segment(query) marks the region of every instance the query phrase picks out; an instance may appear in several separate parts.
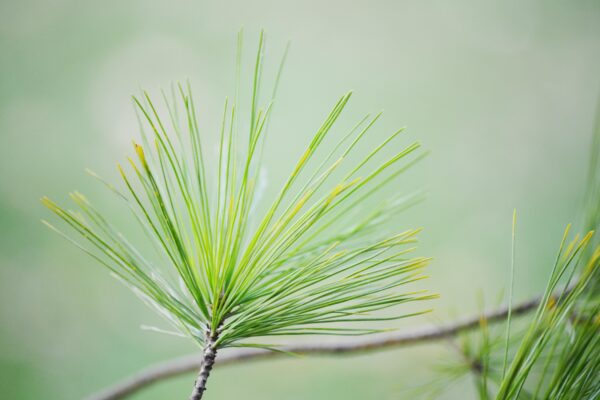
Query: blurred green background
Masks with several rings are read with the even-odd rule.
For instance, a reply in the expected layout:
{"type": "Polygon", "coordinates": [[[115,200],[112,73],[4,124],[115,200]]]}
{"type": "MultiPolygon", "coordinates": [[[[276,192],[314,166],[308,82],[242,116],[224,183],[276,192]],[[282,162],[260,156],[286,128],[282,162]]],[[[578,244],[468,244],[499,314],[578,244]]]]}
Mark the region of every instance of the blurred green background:
{"type": "MultiPolygon", "coordinates": [[[[422,187],[428,191],[428,200],[405,214],[406,226],[424,227],[419,253],[434,257],[426,287],[441,294],[432,315],[402,322],[404,329],[453,319],[477,310],[477,293],[482,292],[489,307],[508,281],[512,208],[519,211],[516,300],[541,291],[565,224],[576,220],[582,199],[592,126],[600,84],[600,2],[596,0],[552,1],[281,1],[147,1],[1,0],[0,11],[0,385],[3,399],[78,399],[151,363],[198,350],[187,340],[139,330],[141,324],[164,326],[163,322],[101,268],[38,222],[49,215],[38,202],[44,194],[63,202],[69,190],[78,189],[101,202],[110,195],[83,172],[86,166],[116,181],[115,164],[127,155],[136,127],[129,96],[141,86],[152,91],[189,76],[199,103],[206,130],[215,129],[224,96],[231,95],[236,32],[244,24],[248,53],[254,49],[258,30],[265,27],[268,37],[267,61],[276,64],[288,38],[292,43],[272,127],[267,163],[273,176],[287,172],[274,167],[297,155],[339,94],[349,89],[356,90],[345,121],[355,121],[365,112],[386,109],[381,131],[407,125],[408,133],[404,143],[417,138],[432,154],[406,176],[398,190],[422,187]]],[[[445,343],[340,359],[324,358],[289,359],[218,368],[211,379],[207,399],[401,399],[405,388],[430,379],[432,365],[449,356],[445,343]]],[[[186,398],[194,378],[191,374],[155,386],[133,397],[139,399],[186,398]]],[[[443,398],[471,398],[468,382],[446,392],[443,398]]]]}

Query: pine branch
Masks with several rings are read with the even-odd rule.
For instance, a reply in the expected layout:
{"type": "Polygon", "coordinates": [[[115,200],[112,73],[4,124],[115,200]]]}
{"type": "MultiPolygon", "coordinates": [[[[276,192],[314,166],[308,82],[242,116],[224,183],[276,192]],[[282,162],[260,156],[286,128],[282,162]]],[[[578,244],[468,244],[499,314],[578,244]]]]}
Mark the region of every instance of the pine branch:
{"type": "Polygon", "coordinates": [[[211,333],[207,334],[206,345],[200,361],[200,370],[196,379],[192,393],[189,399],[192,400],[201,400],[202,396],[206,389],[206,384],[211,371],[215,363],[217,352],[216,342],[218,339],[218,330],[215,334],[211,333]]]}
{"type": "MultiPolygon", "coordinates": [[[[483,315],[477,315],[462,319],[448,325],[417,329],[412,331],[381,335],[345,342],[318,344],[301,344],[282,348],[283,352],[276,352],[263,349],[244,349],[221,354],[217,363],[219,366],[268,358],[280,357],[288,353],[293,353],[301,355],[327,355],[350,354],[377,351],[394,347],[402,347],[442,340],[479,327],[482,316],[488,323],[501,322],[505,321],[509,311],[506,306],[489,312],[483,315]]],[[[177,358],[156,364],[147,368],[115,385],[90,396],[87,400],[113,400],[122,399],[150,385],[165,379],[198,370],[201,366],[203,360],[196,355],[190,355],[177,358]]],[[[525,314],[536,309],[542,298],[536,297],[515,305],[512,309],[512,317],[525,314]]]]}
{"type": "MultiPolygon", "coordinates": [[[[413,255],[419,229],[399,230],[398,215],[415,200],[391,190],[406,170],[419,160],[419,143],[400,144],[402,128],[386,134],[382,141],[365,143],[382,114],[362,118],[346,132],[339,129],[340,120],[353,92],[340,96],[316,130],[269,201],[262,202],[259,189],[266,183],[261,162],[274,98],[265,99],[260,95],[264,37],[260,32],[248,107],[239,106],[238,85],[231,105],[226,99],[216,137],[218,152],[209,151],[210,133],[201,129],[190,85],[173,85],[171,97],[162,91],[162,103],[153,102],[147,91],[132,98],[140,121],[141,140],[133,142],[134,157],[127,159],[129,165],[117,164],[122,180],[120,188],[93,174],[129,209],[140,240],[143,233],[150,240],[139,243],[126,237],[117,225],[126,223],[101,212],[79,191],[69,194],[77,209],[62,206],[45,196],[42,201],[64,224],[67,231],[48,222],[44,223],[102,264],[164,318],[179,333],[192,339],[203,349],[204,359],[190,399],[200,400],[217,352],[228,347],[250,347],[250,339],[297,335],[363,335],[382,332],[378,324],[424,313],[428,308],[408,314],[402,311],[405,304],[438,298],[421,290],[403,289],[426,277],[422,272],[431,259],[413,255]],[[249,109],[249,125],[239,121],[249,109]],[[366,144],[371,151],[360,154],[366,144]]],[[[236,62],[237,77],[241,69],[242,36],[240,32],[236,62]]]]}

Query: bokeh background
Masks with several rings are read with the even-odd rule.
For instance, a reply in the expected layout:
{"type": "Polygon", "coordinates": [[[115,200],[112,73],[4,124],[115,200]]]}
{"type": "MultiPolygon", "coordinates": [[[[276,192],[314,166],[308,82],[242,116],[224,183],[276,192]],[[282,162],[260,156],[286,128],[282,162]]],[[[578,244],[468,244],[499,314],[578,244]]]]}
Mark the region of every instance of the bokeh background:
{"type": "MultiPolygon", "coordinates": [[[[407,227],[424,227],[419,253],[434,257],[425,286],[442,295],[431,315],[403,322],[403,329],[445,321],[477,311],[480,296],[490,308],[509,280],[511,210],[518,208],[516,300],[540,292],[566,223],[576,222],[583,195],[592,127],[600,85],[600,3],[596,0],[554,1],[303,1],[148,1],[0,0],[0,386],[2,399],[78,399],[156,361],[198,350],[189,341],[140,330],[140,324],[165,324],[104,270],[38,222],[49,215],[38,202],[42,195],[65,201],[67,192],[77,188],[100,202],[111,196],[83,171],[86,166],[116,181],[115,162],[128,155],[136,127],[129,96],[143,86],[153,92],[175,80],[191,78],[207,134],[215,131],[224,97],[232,94],[236,31],[245,25],[247,52],[254,51],[258,29],[265,28],[268,38],[267,61],[276,64],[288,39],[292,45],[282,82],[267,160],[272,175],[283,174],[338,96],[350,88],[356,92],[345,118],[354,121],[365,112],[386,109],[381,131],[408,126],[404,144],[417,139],[432,153],[406,176],[397,190],[425,188],[428,200],[404,214],[407,227]]],[[[451,354],[444,343],[345,358],[306,358],[253,363],[216,369],[208,390],[210,399],[403,399],[406,387],[431,381],[431,367],[451,354]]],[[[152,387],[132,398],[140,399],[186,398],[193,378],[191,374],[152,387]]],[[[467,381],[445,392],[442,398],[470,398],[474,395],[467,381]]]]}

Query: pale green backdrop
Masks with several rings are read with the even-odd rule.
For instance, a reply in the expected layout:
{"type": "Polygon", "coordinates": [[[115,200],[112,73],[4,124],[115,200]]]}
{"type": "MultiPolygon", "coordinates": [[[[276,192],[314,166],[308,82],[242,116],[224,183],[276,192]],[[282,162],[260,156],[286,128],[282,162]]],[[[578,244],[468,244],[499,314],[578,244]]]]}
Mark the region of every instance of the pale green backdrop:
{"type": "MultiPolygon", "coordinates": [[[[129,153],[136,126],[129,96],[142,86],[152,91],[189,76],[199,101],[203,123],[209,133],[216,125],[224,96],[231,95],[236,31],[245,25],[248,50],[255,46],[258,29],[267,29],[269,61],[276,63],[288,38],[292,43],[273,123],[267,163],[274,178],[285,173],[290,159],[297,155],[338,95],[351,88],[356,92],[345,117],[353,121],[367,111],[386,110],[381,132],[407,125],[406,143],[417,138],[432,154],[406,176],[398,191],[420,187],[428,190],[428,200],[406,214],[406,227],[422,226],[420,254],[434,256],[429,280],[421,285],[441,294],[433,315],[403,322],[404,329],[475,312],[478,292],[483,292],[489,306],[508,282],[511,213],[515,206],[519,211],[516,298],[522,299],[541,290],[565,224],[575,222],[582,198],[592,126],[600,84],[600,2],[596,0],[552,1],[263,1],[147,1],[0,0],[0,397],[4,399],[78,399],[150,363],[197,350],[189,341],[140,330],[140,324],[163,324],[156,316],[103,269],[39,224],[48,214],[38,202],[43,194],[63,201],[68,190],[78,189],[101,201],[109,195],[83,172],[86,166],[116,180],[115,163],[129,153]]],[[[316,358],[263,362],[215,370],[207,399],[403,399],[405,387],[431,380],[431,366],[451,356],[444,344],[338,359],[316,358]]],[[[137,399],[184,399],[194,378],[189,374],[139,393],[137,399]]],[[[470,398],[468,382],[445,393],[445,398],[470,398]]]]}

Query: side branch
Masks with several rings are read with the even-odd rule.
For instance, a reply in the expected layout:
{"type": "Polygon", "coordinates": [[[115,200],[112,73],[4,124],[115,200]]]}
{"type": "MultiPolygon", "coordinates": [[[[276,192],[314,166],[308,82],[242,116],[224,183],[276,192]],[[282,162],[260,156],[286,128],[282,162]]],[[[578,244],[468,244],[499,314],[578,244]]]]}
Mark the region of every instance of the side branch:
{"type": "MultiPolygon", "coordinates": [[[[423,328],[412,331],[374,336],[348,342],[317,344],[302,344],[284,347],[284,351],[303,355],[313,354],[318,355],[356,353],[382,350],[388,348],[438,341],[478,327],[482,316],[490,323],[504,321],[508,313],[508,308],[504,307],[487,313],[460,320],[454,323],[443,326],[423,328]]],[[[201,357],[194,355],[178,358],[153,365],[109,388],[90,396],[87,400],[113,400],[122,399],[141,389],[161,380],[198,370],[202,363],[201,357]]],[[[260,349],[244,349],[221,354],[216,364],[220,366],[229,364],[283,356],[286,353],[269,351],[260,349]]],[[[534,309],[540,304],[541,298],[537,297],[512,307],[512,316],[525,314],[534,309]]]]}

